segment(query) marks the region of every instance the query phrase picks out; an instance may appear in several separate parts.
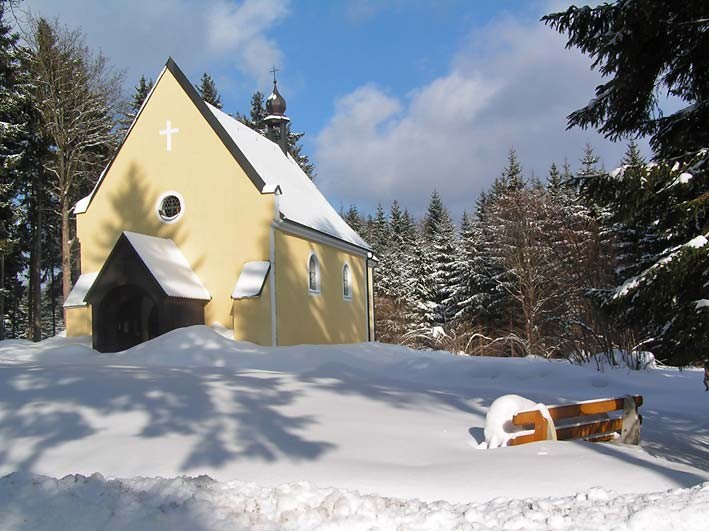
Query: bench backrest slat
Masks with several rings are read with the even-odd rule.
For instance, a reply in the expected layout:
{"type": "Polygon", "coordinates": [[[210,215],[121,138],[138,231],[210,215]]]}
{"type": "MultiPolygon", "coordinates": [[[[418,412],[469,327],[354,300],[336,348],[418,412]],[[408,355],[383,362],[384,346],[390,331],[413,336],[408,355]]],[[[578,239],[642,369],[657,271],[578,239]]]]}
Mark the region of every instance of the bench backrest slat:
{"type": "MultiPolygon", "coordinates": [[[[589,401],[567,405],[549,406],[547,408],[551,417],[554,421],[586,415],[600,414],[623,409],[624,405],[624,398],[614,398],[589,401]]],[[[520,426],[534,424],[538,414],[538,410],[518,412],[513,418],[513,424],[520,426]]],[[[635,402],[637,407],[641,406],[643,401],[642,396],[636,395],[632,397],[635,402]]]]}
{"type": "Polygon", "coordinates": [[[642,417],[637,414],[637,408],[643,404],[643,397],[638,395],[632,397],[634,407],[626,409],[626,398],[600,399],[564,405],[546,407],[555,425],[551,426],[540,410],[522,411],[513,416],[513,424],[535,429],[533,433],[522,434],[510,440],[511,445],[517,445],[554,438],[558,440],[583,439],[594,441],[604,441],[616,438],[619,431],[622,441],[638,445],[639,435],[639,423],[642,423],[642,417]],[[623,411],[622,417],[614,418],[603,414],[619,410],[623,411]],[[557,425],[557,420],[574,419],[573,421],[564,423],[557,425]],[[550,435],[549,428],[554,430],[550,435]]]}

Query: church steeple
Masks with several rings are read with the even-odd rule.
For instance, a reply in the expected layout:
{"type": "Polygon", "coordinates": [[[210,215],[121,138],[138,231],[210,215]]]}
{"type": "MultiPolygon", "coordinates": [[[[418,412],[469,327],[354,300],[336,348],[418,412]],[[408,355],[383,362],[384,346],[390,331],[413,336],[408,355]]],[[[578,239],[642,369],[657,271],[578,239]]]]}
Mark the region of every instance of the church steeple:
{"type": "Polygon", "coordinates": [[[287,125],[290,120],[285,114],[286,108],[286,101],[279,92],[277,86],[276,72],[279,71],[274,66],[271,71],[273,74],[273,90],[266,101],[266,110],[268,114],[265,118],[268,138],[279,144],[283,152],[287,155],[288,151],[287,133],[287,125]]]}

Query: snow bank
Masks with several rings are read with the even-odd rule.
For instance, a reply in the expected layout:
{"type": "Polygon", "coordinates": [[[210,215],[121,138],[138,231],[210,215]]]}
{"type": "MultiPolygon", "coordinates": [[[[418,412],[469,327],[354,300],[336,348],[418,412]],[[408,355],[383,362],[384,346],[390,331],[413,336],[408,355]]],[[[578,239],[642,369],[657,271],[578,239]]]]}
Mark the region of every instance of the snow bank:
{"type": "Polygon", "coordinates": [[[372,343],[271,348],[229,340],[206,326],[179,329],[119,354],[101,354],[89,349],[87,338],[55,338],[36,344],[21,341],[0,342],[0,476],[19,471],[54,476],[100,473],[107,477],[207,475],[219,481],[253,481],[266,488],[302,481],[385,497],[461,503],[483,502],[496,497],[561,496],[599,486],[621,493],[653,492],[673,488],[687,488],[709,480],[709,440],[704,387],[700,370],[653,369],[644,371],[613,370],[600,373],[593,367],[539,359],[465,357],[443,352],[421,352],[398,346],[372,343]],[[640,448],[575,442],[544,442],[489,451],[476,450],[485,439],[485,417],[496,398],[513,392],[537,403],[554,404],[629,394],[645,396],[640,448]]]}
{"type": "Polygon", "coordinates": [[[609,490],[597,488],[572,496],[552,498],[496,499],[485,503],[453,504],[444,501],[430,503],[362,494],[342,489],[316,488],[304,482],[265,488],[242,482],[219,483],[206,476],[196,478],[182,477],[173,479],[137,478],[122,480],[107,480],[97,474],[90,477],[71,475],[59,480],[47,477],[27,474],[12,474],[0,479],[0,528],[39,531],[61,529],[100,529],[108,531],[181,530],[209,529],[214,531],[240,529],[269,530],[304,530],[313,529],[346,530],[392,529],[425,530],[471,529],[481,530],[553,529],[594,530],[612,528],[619,531],[664,529],[698,531],[705,529],[709,516],[709,483],[690,488],[640,495],[619,495],[609,490]]]}

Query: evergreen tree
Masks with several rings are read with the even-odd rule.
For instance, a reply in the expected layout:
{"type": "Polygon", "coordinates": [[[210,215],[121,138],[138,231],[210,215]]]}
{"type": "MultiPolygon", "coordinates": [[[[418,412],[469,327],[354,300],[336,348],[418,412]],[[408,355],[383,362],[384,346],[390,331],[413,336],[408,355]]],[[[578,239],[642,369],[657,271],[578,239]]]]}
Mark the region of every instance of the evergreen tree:
{"type": "Polygon", "coordinates": [[[4,124],[0,131],[0,210],[0,340],[6,339],[6,311],[12,304],[11,298],[13,291],[11,287],[13,280],[17,278],[23,265],[21,260],[11,258],[21,256],[18,250],[17,226],[21,214],[17,205],[17,198],[19,194],[19,182],[12,170],[18,156],[22,155],[23,151],[21,146],[22,140],[28,133],[22,117],[23,98],[18,98],[17,89],[20,65],[14,52],[18,38],[11,30],[5,19],[6,2],[0,2],[0,121],[4,124]]]}
{"type": "Polygon", "coordinates": [[[434,191],[431,198],[423,224],[426,244],[425,250],[430,254],[430,269],[427,281],[430,299],[424,302],[426,309],[424,322],[432,326],[441,326],[448,325],[455,314],[455,304],[454,300],[456,273],[456,261],[458,253],[457,243],[454,225],[438,193],[434,191]]]}
{"type": "Polygon", "coordinates": [[[303,147],[300,141],[305,133],[301,132],[295,133],[291,131],[289,123],[288,128],[288,149],[290,154],[307,176],[312,180],[317,176],[316,169],[314,163],[310,160],[309,156],[303,153],[303,147]]]}
{"type": "MultiPolygon", "coordinates": [[[[235,118],[263,136],[267,136],[267,129],[265,121],[265,117],[267,116],[264,95],[258,91],[253,94],[251,99],[249,117],[238,112],[235,116],[235,118]]],[[[309,156],[303,153],[303,148],[301,142],[304,133],[291,131],[290,122],[287,126],[287,144],[289,153],[311,180],[315,179],[316,171],[314,163],[310,160],[309,156]]]]}
{"type": "MultiPolygon", "coordinates": [[[[380,295],[377,299],[379,306],[377,314],[379,335],[379,339],[391,342],[401,342],[403,337],[410,328],[408,320],[415,309],[410,295],[411,261],[413,241],[412,234],[412,222],[407,212],[402,212],[398,202],[393,201],[390,211],[386,231],[386,244],[383,248],[381,243],[377,246],[381,249],[377,255],[380,260],[375,291],[380,295]]],[[[383,209],[378,211],[373,223],[376,235],[382,233],[381,227],[384,219],[383,209]]]]}
{"type": "Polygon", "coordinates": [[[196,90],[202,99],[207,103],[219,109],[222,109],[222,102],[214,81],[208,73],[203,73],[199,85],[195,85],[196,90]]]}
{"type": "Polygon", "coordinates": [[[137,85],[135,86],[134,91],[127,104],[126,108],[122,111],[119,126],[121,136],[125,135],[135,119],[139,111],[153,87],[154,83],[152,79],[146,80],[145,76],[141,76],[137,85]]]}
{"type": "Polygon", "coordinates": [[[473,300],[476,290],[473,271],[475,258],[478,254],[475,244],[475,237],[473,225],[468,213],[464,211],[460,225],[459,252],[455,265],[454,289],[451,300],[455,308],[454,318],[460,323],[469,324],[475,316],[473,300]]]}
{"type": "Polygon", "coordinates": [[[412,330],[422,329],[429,330],[434,323],[434,317],[436,312],[435,295],[435,288],[431,283],[431,278],[433,274],[433,264],[429,244],[422,231],[416,230],[411,261],[411,274],[409,278],[409,312],[406,316],[406,320],[412,330]]]}
{"type": "Polygon", "coordinates": [[[525,180],[523,176],[523,172],[516,153],[515,149],[510,149],[508,155],[508,162],[501,175],[499,184],[505,191],[510,190],[517,190],[522,189],[525,185],[525,180]]]}
{"type": "Polygon", "coordinates": [[[476,215],[469,220],[469,227],[461,236],[461,244],[468,259],[469,287],[465,288],[468,293],[468,299],[461,299],[458,304],[458,314],[463,320],[469,317],[489,329],[497,326],[504,321],[504,314],[503,310],[507,296],[505,292],[499,289],[499,285],[495,280],[500,273],[494,263],[490,252],[492,248],[491,235],[491,227],[486,223],[485,210],[487,199],[486,194],[481,194],[476,215]]]}
{"type": "Polygon", "coordinates": [[[609,179],[602,175],[588,180],[585,192],[610,213],[610,221],[638,230],[638,239],[661,248],[638,264],[639,274],[625,275],[611,298],[611,308],[627,325],[641,328],[645,342],[661,359],[679,364],[691,363],[706,355],[706,339],[709,335],[709,308],[701,302],[709,298],[709,247],[706,243],[709,232],[709,148],[709,90],[706,73],[709,69],[707,49],[707,8],[704,0],[678,2],[621,0],[592,7],[575,7],[543,17],[545,22],[568,37],[567,47],[576,47],[591,57],[604,76],[604,83],[596,87],[596,97],[568,117],[569,126],[594,127],[611,139],[647,134],[655,154],[655,165],[641,169],[620,169],[614,176],[618,182],[610,191],[602,191],[602,183],[609,179]],[[657,110],[657,94],[660,86],[682,103],[681,108],[667,116],[657,110]]]}
{"type": "Polygon", "coordinates": [[[547,179],[547,188],[551,193],[555,193],[561,190],[563,181],[562,180],[562,176],[557,167],[555,163],[552,163],[550,167],[549,172],[547,179]]]}
{"type": "Polygon", "coordinates": [[[598,166],[599,158],[595,153],[592,146],[587,143],[584,149],[584,154],[581,160],[581,166],[576,175],[576,179],[581,183],[585,181],[591,181],[595,178],[605,173],[598,166]]]}
{"type": "Polygon", "coordinates": [[[365,233],[365,221],[358,209],[355,205],[350,205],[347,211],[342,216],[345,222],[358,234],[363,237],[365,233]]]}
{"type": "Polygon", "coordinates": [[[448,216],[443,203],[436,189],[434,190],[431,196],[426,214],[423,220],[423,229],[425,238],[430,241],[433,237],[442,221],[444,216],[448,216]]]}
{"type": "Polygon", "coordinates": [[[389,223],[383,208],[380,203],[377,208],[375,216],[372,221],[371,228],[369,232],[370,239],[369,242],[375,253],[381,261],[388,254],[389,246],[389,223]]]}
{"type": "Polygon", "coordinates": [[[3,124],[0,133],[0,170],[2,178],[0,188],[0,271],[2,295],[1,299],[3,325],[10,324],[10,336],[25,335],[37,341],[41,338],[41,296],[42,232],[45,227],[44,219],[48,193],[46,166],[50,155],[49,147],[44,137],[33,89],[36,79],[31,75],[26,55],[4,20],[6,1],[0,4],[0,120],[3,124]],[[26,330],[20,325],[26,316],[26,330]],[[25,274],[27,279],[29,291],[25,290],[25,274]]]}
{"type": "Polygon", "coordinates": [[[407,212],[402,211],[396,199],[392,204],[389,215],[389,247],[388,252],[390,268],[385,285],[385,289],[389,296],[398,301],[405,301],[408,295],[408,280],[411,274],[411,254],[414,241],[412,237],[412,229],[415,230],[407,212]]]}
{"type": "Polygon", "coordinates": [[[259,90],[252,95],[251,101],[250,114],[251,127],[265,135],[266,131],[265,116],[266,118],[265,97],[259,90]]]}

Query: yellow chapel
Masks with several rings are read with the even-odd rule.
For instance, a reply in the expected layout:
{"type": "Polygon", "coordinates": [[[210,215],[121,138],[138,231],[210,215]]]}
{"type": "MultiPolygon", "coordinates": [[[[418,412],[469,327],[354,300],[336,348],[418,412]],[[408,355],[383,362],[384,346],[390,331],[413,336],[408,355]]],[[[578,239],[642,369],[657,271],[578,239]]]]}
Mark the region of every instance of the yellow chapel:
{"type": "Polygon", "coordinates": [[[80,247],[80,274],[64,304],[67,336],[91,335],[94,348],[103,352],[120,351],[179,327],[219,323],[233,330],[233,338],[263,345],[289,345],[307,343],[346,343],[372,340],[374,326],[372,284],[374,260],[371,247],[347,225],[285,149],[286,105],[276,86],[267,103],[269,139],[204,101],[174,61],[169,58],[115,155],[100,176],[92,193],[75,204],[76,234],[80,247]]]}

